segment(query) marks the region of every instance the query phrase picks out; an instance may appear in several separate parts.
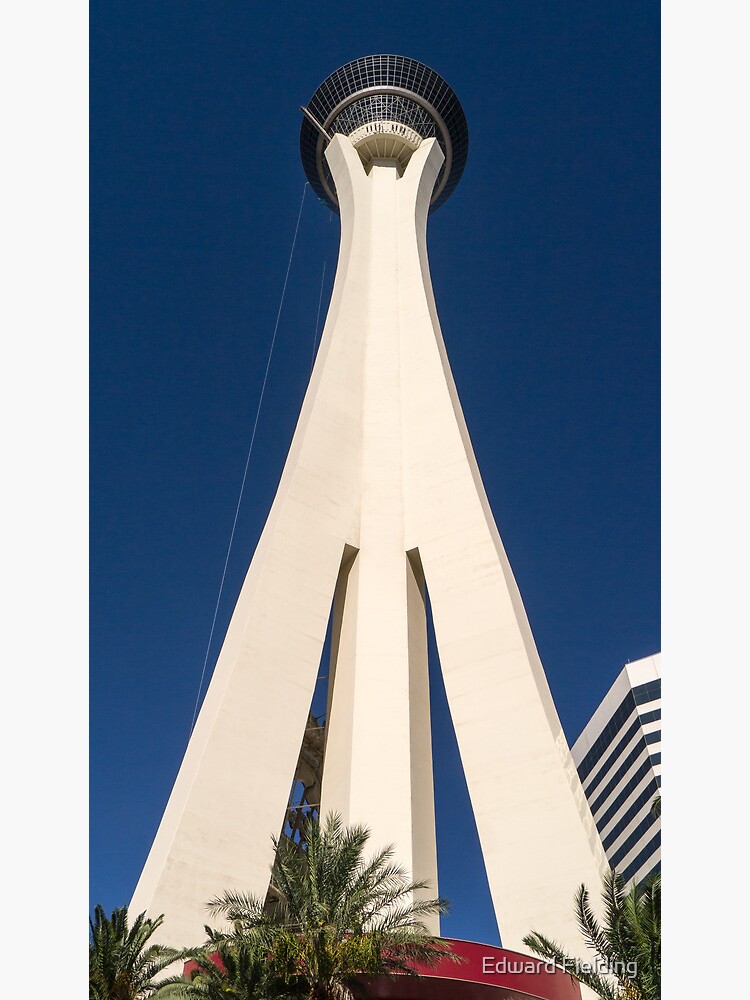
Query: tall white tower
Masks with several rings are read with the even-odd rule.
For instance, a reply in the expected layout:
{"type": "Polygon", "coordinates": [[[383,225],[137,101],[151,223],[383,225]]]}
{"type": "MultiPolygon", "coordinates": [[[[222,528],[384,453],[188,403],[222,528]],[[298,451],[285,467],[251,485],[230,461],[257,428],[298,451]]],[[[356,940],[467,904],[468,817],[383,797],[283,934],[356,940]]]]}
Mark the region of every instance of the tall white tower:
{"type": "Polygon", "coordinates": [[[272,857],[270,838],[281,826],[312,698],[331,610],[333,623],[321,813],[336,809],[347,822],[365,822],[372,830],[373,848],[394,842],[400,862],[438,891],[426,638],[425,587],[429,594],[442,673],[503,944],[517,950],[529,929],[541,929],[575,952],[580,946],[571,906],[578,884],[597,885],[605,857],[554,706],[520,596],[487,500],[447,359],[430,280],[425,231],[429,211],[447,198],[459,179],[469,147],[465,117],[454,92],[438,74],[417,61],[395,56],[370,56],[344,65],[319,87],[304,112],[301,140],[303,162],[312,186],[342,216],[338,268],[322,341],[276,497],[245,579],[202,709],[130,907],[166,915],[163,938],[176,945],[201,940],[206,900],[225,889],[240,888],[265,896],[272,857]]]}

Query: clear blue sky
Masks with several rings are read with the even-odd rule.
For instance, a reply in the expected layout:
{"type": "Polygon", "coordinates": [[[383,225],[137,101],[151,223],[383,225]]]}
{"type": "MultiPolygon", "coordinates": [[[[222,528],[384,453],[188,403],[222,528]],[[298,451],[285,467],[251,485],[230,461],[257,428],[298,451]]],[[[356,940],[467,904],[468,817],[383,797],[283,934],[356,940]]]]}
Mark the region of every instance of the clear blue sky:
{"type": "MultiPolygon", "coordinates": [[[[304,181],[298,153],[299,109],[326,74],[353,57],[379,51],[413,56],[445,75],[463,103],[471,135],[467,168],[455,194],[431,219],[428,234],[433,281],[446,344],[485,486],[519,585],[567,737],[573,741],[623,664],[659,649],[659,4],[610,2],[338,3],[262,5],[251,2],[99,2],[92,4],[91,681],[91,899],[110,908],[130,899],[186,745],[231,525],[304,181]]],[[[308,193],[209,665],[213,662],[278,481],[309,374],[323,262],[328,296],[335,260],[339,221],[308,193]]],[[[440,889],[454,904],[443,930],[458,937],[498,940],[445,704],[437,690],[434,707],[440,889]]]]}

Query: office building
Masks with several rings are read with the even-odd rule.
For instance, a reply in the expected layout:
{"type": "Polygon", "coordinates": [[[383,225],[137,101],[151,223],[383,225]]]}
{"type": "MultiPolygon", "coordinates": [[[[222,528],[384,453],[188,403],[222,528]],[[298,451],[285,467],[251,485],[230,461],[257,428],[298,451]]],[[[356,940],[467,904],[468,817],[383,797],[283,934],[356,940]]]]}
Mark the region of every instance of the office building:
{"type": "Polygon", "coordinates": [[[660,817],[652,807],[661,787],[661,686],[660,653],[626,664],[572,748],[572,754],[610,865],[618,869],[627,881],[639,881],[660,870],[660,817]]]}

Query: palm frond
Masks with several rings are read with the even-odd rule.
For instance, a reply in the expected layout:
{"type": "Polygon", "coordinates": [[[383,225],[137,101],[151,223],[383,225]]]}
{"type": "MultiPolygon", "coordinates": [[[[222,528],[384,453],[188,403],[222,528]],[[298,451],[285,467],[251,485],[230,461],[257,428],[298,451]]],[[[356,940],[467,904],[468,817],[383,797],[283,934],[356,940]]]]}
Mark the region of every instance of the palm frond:
{"type": "Polygon", "coordinates": [[[102,907],[97,905],[90,923],[89,968],[89,1000],[138,1000],[156,995],[162,984],[156,981],[168,967],[188,953],[151,942],[150,939],[163,922],[163,916],[148,918],[145,912],[137,915],[131,924],[126,906],[116,908],[108,918],[102,907]]]}
{"type": "Polygon", "coordinates": [[[660,905],[660,875],[644,884],[626,887],[620,874],[613,869],[604,874],[602,886],[603,921],[599,921],[594,913],[586,886],[580,886],[575,897],[575,912],[582,936],[588,948],[595,952],[604,971],[601,975],[566,955],[560,946],[537,932],[527,935],[523,941],[532,951],[554,961],[592,989],[605,1000],[660,1000],[660,938],[661,928],[660,905]]]}
{"type": "Polygon", "coordinates": [[[589,964],[568,955],[558,943],[537,932],[533,932],[523,938],[523,943],[535,953],[549,960],[554,961],[556,965],[583,983],[595,992],[603,1000],[622,1000],[617,989],[602,976],[585,968],[589,964]]]}
{"type": "Polygon", "coordinates": [[[425,882],[411,879],[406,871],[394,861],[394,848],[387,845],[369,858],[366,853],[370,832],[364,825],[345,827],[339,815],[331,814],[323,822],[309,821],[304,833],[305,849],[287,840],[273,839],[276,853],[271,880],[280,902],[271,913],[264,911],[261,901],[237,891],[225,892],[208,903],[210,914],[225,919],[229,927],[206,929],[210,945],[226,958],[225,985],[230,982],[247,954],[260,955],[265,969],[264,996],[304,995],[361,996],[365,988],[362,977],[410,972],[445,958],[457,959],[443,943],[429,936],[424,918],[447,910],[446,900],[420,898],[428,887],[425,882]]]}

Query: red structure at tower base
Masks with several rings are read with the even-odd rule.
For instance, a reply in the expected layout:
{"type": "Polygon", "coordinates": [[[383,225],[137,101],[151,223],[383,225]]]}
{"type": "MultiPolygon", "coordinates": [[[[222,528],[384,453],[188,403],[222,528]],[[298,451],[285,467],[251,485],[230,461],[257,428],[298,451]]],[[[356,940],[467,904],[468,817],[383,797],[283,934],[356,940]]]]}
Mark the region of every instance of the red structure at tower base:
{"type": "MultiPolygon", "coordinates": [[[[390,977],[378,977],[367,982],[367,991],[372,1000],[525,1000],[530,997],[539,1000],[581,1000],[581,990],[578,982],[573,976],[541,958],[478,943],[444,938],[452,953],[460,957],[460,962],[444,959],[432,968],[418,968],[418,976],[397,975],[390,977]]],[[[197,967],[195,961],[185,965],[186,976],[197,967]]]]}

